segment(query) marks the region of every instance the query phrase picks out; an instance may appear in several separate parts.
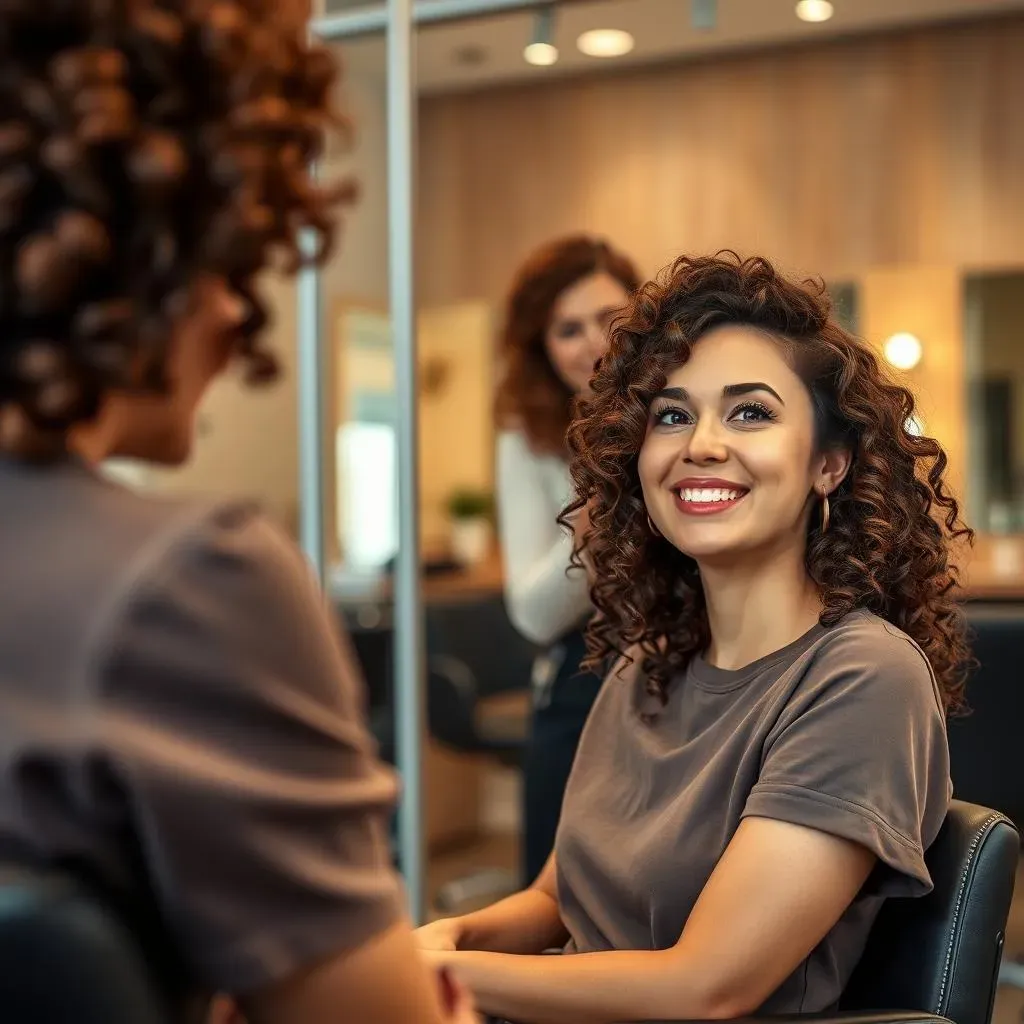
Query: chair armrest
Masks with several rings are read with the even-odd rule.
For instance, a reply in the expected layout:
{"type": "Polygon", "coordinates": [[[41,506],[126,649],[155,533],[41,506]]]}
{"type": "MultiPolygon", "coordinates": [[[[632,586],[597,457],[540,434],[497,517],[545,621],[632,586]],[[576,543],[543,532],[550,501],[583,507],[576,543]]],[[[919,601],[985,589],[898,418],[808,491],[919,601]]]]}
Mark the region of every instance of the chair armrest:
{"type": "MultiPolygon", "coordinates": [[[[737,1018],[728,1024],[951,1024],[946,1018],[925,1012],[901,1011],[885,1011],[869,1012],[858,1011],[854,1012],[815,1015],[801,1015],[737,1018]]],[[[630,1022],[628,1024],[682,1024],[678,1021],[655,1020],[630,1022]]],[[[692,1021],[687,1024],[724,1024],[720,1021],[710,1022],[700,1022],[692,1021]]]]}

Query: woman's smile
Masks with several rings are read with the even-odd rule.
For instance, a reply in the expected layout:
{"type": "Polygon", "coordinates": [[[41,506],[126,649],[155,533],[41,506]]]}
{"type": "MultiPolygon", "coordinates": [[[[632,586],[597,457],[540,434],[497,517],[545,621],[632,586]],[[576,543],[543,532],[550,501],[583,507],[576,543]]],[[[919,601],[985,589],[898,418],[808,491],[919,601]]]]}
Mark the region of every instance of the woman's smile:
{"type": "Polygon", "coordinates": [[[706,478],[688,477],[674,483],[670,488],[674,495],[677,509],[684,514],[703,516],[721,514],[734,508],[749,494],[749,488],[720,478],[706,478]]]}

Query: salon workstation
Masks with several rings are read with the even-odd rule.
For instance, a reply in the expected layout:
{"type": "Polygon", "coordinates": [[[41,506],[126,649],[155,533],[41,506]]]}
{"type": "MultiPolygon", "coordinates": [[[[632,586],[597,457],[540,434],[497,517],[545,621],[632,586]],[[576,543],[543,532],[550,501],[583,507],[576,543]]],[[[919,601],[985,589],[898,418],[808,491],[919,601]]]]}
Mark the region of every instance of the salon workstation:
{"type": "Polygon", "coordinates": [[[0,761],[0,1021],[17,1024],[583,1024],[765,1018],[795,1024],[1017,1024],[1024,1019],[1024,774],[1017,758],[1024,715],[1024,159],[1024,0],[324,0],[297,8],[251,0],[114,5],[13,0],[0,13],[6,124],[0,124],[0,558],[10,579],[0,607],[0,761]]]}

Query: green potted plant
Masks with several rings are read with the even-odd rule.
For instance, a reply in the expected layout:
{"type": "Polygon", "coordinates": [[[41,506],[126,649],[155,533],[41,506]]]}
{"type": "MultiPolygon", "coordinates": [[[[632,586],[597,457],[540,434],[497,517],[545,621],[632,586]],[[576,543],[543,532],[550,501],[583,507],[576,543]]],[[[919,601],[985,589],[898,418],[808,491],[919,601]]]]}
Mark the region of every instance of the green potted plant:
{"type": "Polygon", "coordinates": [[[478,564],[486,559],[493,543],[493,501],[491,495],[485,491],[469,488],[460,488],[450,495],[447,506],[451,527],[450,535],[452,554],[456,561],[467,567],[478,564]]]}

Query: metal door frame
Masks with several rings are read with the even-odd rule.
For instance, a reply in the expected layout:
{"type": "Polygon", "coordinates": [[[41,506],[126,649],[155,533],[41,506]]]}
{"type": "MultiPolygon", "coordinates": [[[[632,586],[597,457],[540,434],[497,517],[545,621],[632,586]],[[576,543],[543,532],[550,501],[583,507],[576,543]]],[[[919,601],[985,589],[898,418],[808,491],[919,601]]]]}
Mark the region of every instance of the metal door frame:
{"type": "MultiPolygon", "coordinates": [[[[399,548],[394,575],[394,672],[396,763],[403,783],[398,822],[400,863],[414,920],[422,922],[426,910],[423,760],[425,657],[420,572],[416,402],[417,396],[414,248],[414,189],[416,149],[416,85],[413,55],[415,25],[549,6],[537,0],[391,0],[385,3],[312,19],[310,35],[328,43],[381,31],[386,35],[388,236],[389,240],[389,290],[396,386],[399,548]]],[[[335,455],[324,446],[325,409],[322,367],[333,364],[325,360],[319,270],[311,267],[301,273],[297,295],[298,336],[299,490],[301,543],[320,580],[326,584],[324,532],[324,459],[335,455]]]]}

